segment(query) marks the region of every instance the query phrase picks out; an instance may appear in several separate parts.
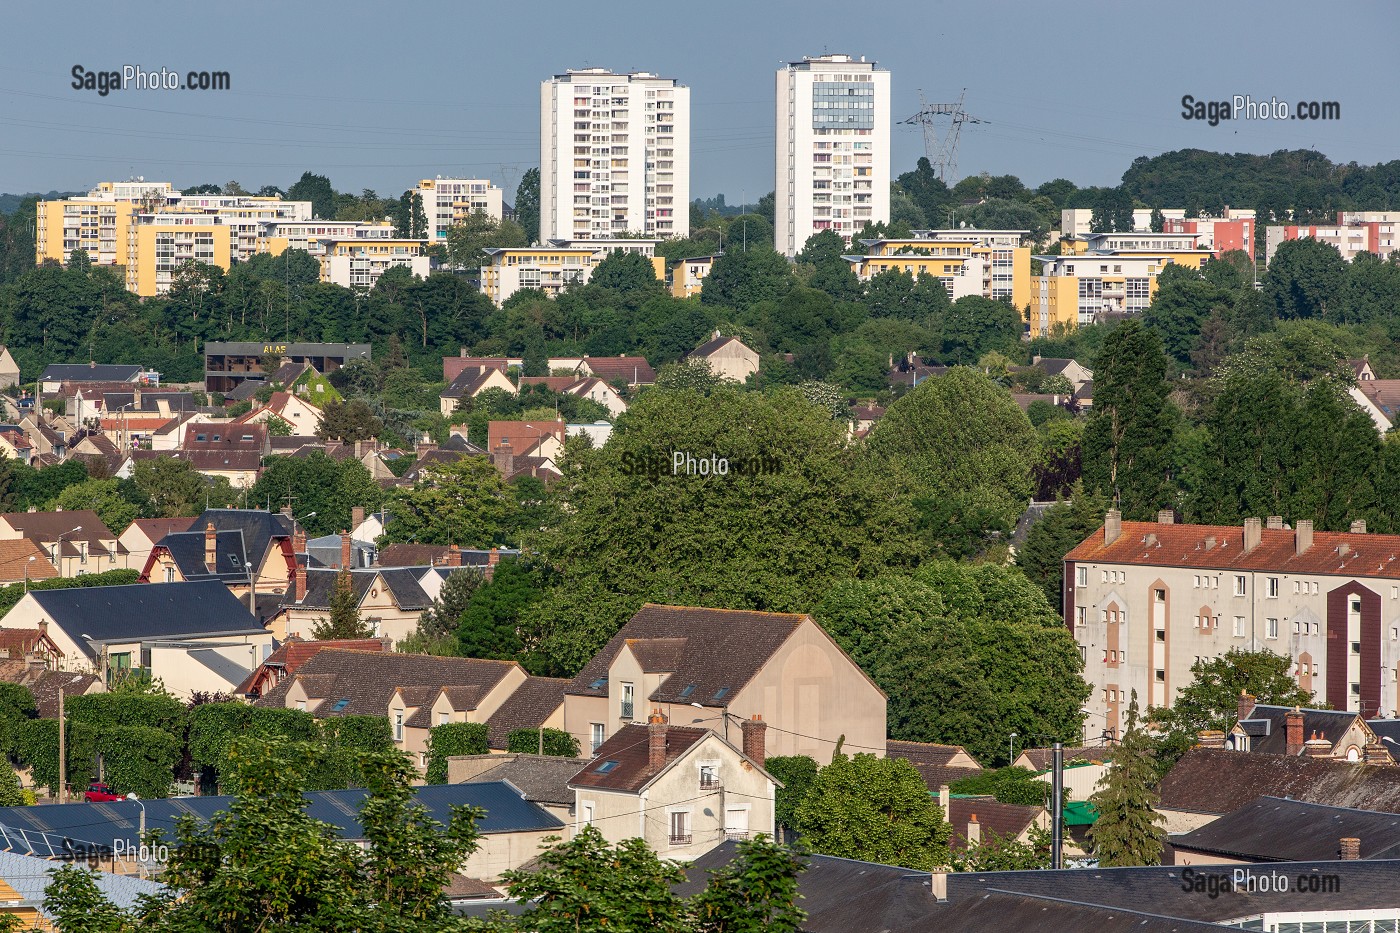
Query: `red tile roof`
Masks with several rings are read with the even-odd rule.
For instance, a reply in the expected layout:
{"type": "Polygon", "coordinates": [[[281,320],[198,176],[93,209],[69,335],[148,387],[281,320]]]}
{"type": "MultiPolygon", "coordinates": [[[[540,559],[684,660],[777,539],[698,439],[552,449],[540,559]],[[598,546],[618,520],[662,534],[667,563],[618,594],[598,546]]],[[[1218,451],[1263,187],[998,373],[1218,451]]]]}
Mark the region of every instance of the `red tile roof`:
{"type": "Polygon", "coordinates": [[[234,692],[239,695],[246,695],[255,687],[269,688],[279,680],[278,675],[287,676],[294,674],[312,657],[321,650],[331,648],[375,652],[382,652],[387,650],[384,642],[380,639],[301,640],[293,637],[287,640],[241,683],[234,692]]]}
{"type": "Polygon", "coordinates": [[[1300,555],[1295,553],[1296,531],[1262,528],[1261,543],[1246,555],[1243,550],[1243,528],[1239,526],[1181,525],[1123,521],[1121,535],[1111,544],[1105,544],[1102,527],[1065,556],[1066,561],[1229,570],[1272,571],[1282,573],[1342,575],[1356,577],[1400,577],[1400,535],[1362,534],[1314,531],[1312,546],[1300,555]]]}
{"type": "Polygon", "coordinates": [[[955,798],[950,798],[948,820],[953,830],[948,846],[954,850],[965,850],[968,846],[966,835],[971,818],[975,815],[981,827],[982,841],[986,842],[990,833],[1012,840],[1028,829],[1045,808],[1001,803],[992,798],[955,798]]]}
{"type": "Polygon", "coordinates": [[[502,442],[508,440],[515,456],[526,455],[544,439],[552,436],[563,442],[565,434],[565,424],[562,420],[552,421],[494,421],[488,421],[488,452],[495,452],[502,442]]]}
{"type": "Polygon", "coordinates": [[[668,726],[667,731],[664,761],[661,768],[653,770],[650,766],[650,741],[649,726],[632,724],[623,727],[599,747],[592,762],[569,781],[571,786],[588,787],[632,793],[642,789],[669,764],[686,753],[709,733],[708,729],[680,726],[668,726]]]}
{"type": "Polygon", "coordinates": [[[656,375],[654,370],[644,357],[636,356],[621,356],[619,357],[585,357],[582,362],[592,374],[608,382],[622,380],[629,384],[654,384],[656,375]]]}

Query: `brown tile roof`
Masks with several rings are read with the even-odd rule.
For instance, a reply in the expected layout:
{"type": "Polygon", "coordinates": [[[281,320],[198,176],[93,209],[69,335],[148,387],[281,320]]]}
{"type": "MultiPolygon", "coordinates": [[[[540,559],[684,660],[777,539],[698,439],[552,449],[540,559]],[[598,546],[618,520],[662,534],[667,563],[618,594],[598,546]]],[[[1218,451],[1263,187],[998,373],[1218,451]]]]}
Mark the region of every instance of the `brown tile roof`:
{"type": "Polygon", "coordinates": [[[618,357],[585,357],[582,361],[594,375],[610,383],[621,379],[628,384],[645,385],[655,383],[656,373],[644,357],[636,356],[620,356],[618,357]]]}
{"type": "Polygon", "coordinates": [[[570,682],[566,679],[541,677],[528,677],[487,721],[489,748],[505,750],[508,736],[511,732],[520,729],[539,728],[563,703],[565,689],[570,682]]]}
{"type": "Polygon", "coordinates": [[[623,727],[599,747],[592,762],[573,776],[569,783],[576,787],[587,787],[633,793],[642,789],[669,764],[686,753],[709,733],[708,729],[680,726],[668,726],[665,761],[661,769],[653,771],[650,766],[650,745],[649,726],[631,724],[623,727]]]}
{"type": "Polygon", "coordinates": [[[452,356],[442,358],[443,366],[443,381],[450,383],[465,369],[476,367],[495,369],[503,373],[507,373],[509,366],[509,359],[503,358],[452,356]]]}
{"type": "Polygon", "coordinates": [[[530,452],[544,439],[552,436],[562,441],[565,435],[565,424],[562,420],[550,421],[499,421],[493,420],[488,422],[488,452],[495,452],[503,441],[509,441],[513,451],[517,458],[530,452]]]}
{"type": "Polygon", "coordinates": [[[28,688],[35,699],[40,718],[58,718],[58,692],[61,687],[67,697],[85,694],[99,679],[96,675],[53,671],[28,663],[21,659],[0,659],[0,681],[19,684],[28,688]]]}
{"type": "Polygon", "coordinates": [[[1322,758],[1246,754],[1228,750],[1192,748],[1177,763],[1160,782],[1161,809],[1220,814],[1236,810],[1260,796],[1286,797],[1307,802],[1400,814],[1400,767],[1352,763],[1322,758]]]}
{"type": "Polygon", "coordinates": [[[395,692],[402,690],[425,702],[430,702],[444,686],[479,686],[483,696],[519,665],[515,662],[333,649],[321,649],[306,661],[297,673],[285,679],[255,703],[260,706],[284,707],[286,694],[294,682],[302,682],[311,697],[330,701],[349,700],[344,707],[334,712],[328,705],[317,711],[317,716],[340,715],[384,715],[395,692]]]}
{"type": "Polygon", "coordinates": [[[983,842],[990,833],[1011,840],[1027,830],[1044,811],[1044,807],[1006,804],[989,797],[968,798],[954,797],[949,800],[948,822],[952,825],[953,832],[949,842],[950,849],[965,850],[968,846],[966,835],[969,822],[974,814],[981,827],[983,842]]]}
{"type": "Polygon", "coordinates": [[[27,654],[42,646],[43,650],[54,651],[60,656],[63,652],[38,628],[29,629],[7,628],[0,630],[0,657],[11,659],[24,659],[27,654]]]}
{"type": "Polygon", "coordinates": [[[1371,402],[1393,421],[1400,417],[1400,380],[1388,380],[1376,379],[1359,381],[1356,386],[1371,402]]]}
{"type": "Polygon", "coordinates": [[[61,534],[65,544],[74,540],[89,542],[90,548],[102,541],[111,541],[117,537],[92,510],[68,510],[62,511],[4,513],[0,517],[23,537],[36,541],[54,543],[61,534]],[[80,526],[81,531],[73,533],[72,529],[80,526]]]}
{"type": "Polygon", "coordinates": [[[671,673],[677,671],[680,665],[687,642],[687,638],[628,638],[624,643],[634,656],[645,673],[671,673]]]}
{"type": "Polygon", "coordinates": [[[374,652],[384,652],[388,649],[384,641],[376,638],[357,639],[303,640],[293,636],[285,641],[237,688],[236,693],[245,694],[266,672],[275,671],[288,676],[297,673],[311,657],[321,650],[329,648],[374,652]]]}
{"type": "Polygon", "coordinates": [[[1102,527],[1078,545],[1064,558],[1071,561],[1210,569],[1271,571],[1281,573],[1344,575],[1356,577],[1400,577],[1400,535],[1315,531],[1312,546],[1301,555],[1296,554],[1294,530],[1262,528],[1261,543],[1248,554],[1243,553],[1243,527],[1123,522],[1120,536],[1110,545],[1105,545],[1102,527]]]}
{"type": "Polygon", "coordinates": [[[196,517],[177,517],[175,518],[160,518],[138,519],[133,521],[132,526],[142,530],[152,542],[158,542],[168,534],[181,533],[192,530],[196,517]]]}
{"type": "Polygon", "coordinates": [[[521,376],[520,381],[520,387],[541,385],[557,393],[562,393],[570,387],[581,381],[578,376],[521,376]]]}
{"type": "MultiPolygon", "coordinates": [[[[1063,752],[1063,760],[1065,764],[1077,761],[1105,763],[1112,750],[1104,746],[1087,746],[1085,747],[1064,747],[1063,752]]],[[[1052,768],[1053,758],[1053,748],[1029,748],[1017,753],[1018,760],[1023,755],[1029,759],[1036,770],[1044,771],[1052,768]]]]}
{"type": "Polygon", "coordinates": [[[47,552],[38,546],[34,540],[29,538],[0,541],[0,582],[6,583],[21,581],[26,578],[33,580],[49,579],[58,576],[58,572],[50,561],[47,552]]]}
{"type": "Polygon", "coordinates": [[[952,765],[951,761],[958,756],[967,754],[962,746],[888,740],[885,755],[890,758],[901,758],[910,762],[918,771],[931,791],[936,791],[943,785],[949,785],[958,780],[980,774],[983,769],[979,766],[952,765]]]}
{"type": "Polygon", "coordinates": [[[571,695],[606,696],[608,670],[626,641],[640,639],[675,639],[685,641],[688,649],[680,651],[677,669],[648,699],[654,702],[700,703],[712,707],[725,707],[809,616],[794,614],[651,605],[644,605],[582,670],[566,690],[571,695]]]}
{"type": "Polygon", "coordinates": [[[484,881],[464,876],[459,873],[453,872],[443,888],[443,895],[451,900],[480,899],[495,898],[500,896],[500,892],[494,887],[484,881]]]}
{"type": "Polygon", "coordinates": [[[387,544],[379,551],[376,562],[379,566],[386,567],[432,566],[444,564],[451,547],[410,542],[387,544]]]}

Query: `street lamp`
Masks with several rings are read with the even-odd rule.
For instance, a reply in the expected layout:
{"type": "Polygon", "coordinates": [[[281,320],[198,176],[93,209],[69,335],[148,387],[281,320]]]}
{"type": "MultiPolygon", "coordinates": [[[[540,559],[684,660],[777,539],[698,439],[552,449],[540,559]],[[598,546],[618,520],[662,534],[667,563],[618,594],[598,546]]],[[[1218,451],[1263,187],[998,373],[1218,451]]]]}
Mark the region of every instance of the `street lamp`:
{"type": "Polygon", "coordinates": [[[52,548],[51,557],[59,571],[60,575],[62,575],[59,551],[63,538],[82,530],[82,526],[80,525],[58,535],[52,548]]]}
{"type": "Polygon", "coordinates": [[[27,595],[27,590],[29,578],[29,565],[37,559],[34,555],[27,558],[24,564],[24,587],[23,592],[27,595]]]}
{"type": "Polygon", "coordinates": [[[1014,731],[1010,733],[1009,740],[1009,756],[1008,765],[1013,764],[1015,760],[1014,749],[1015,741],[1019,734],[1014,731]]]}
{"type": "Polygon", "coordinates": [[[129,792],[126,796],[127,800],[138,804],[140,808],[137,854],[138,875],[144,878],[144,862],[141,853],[145,846],[146,826],[146,812],[144,804],[134,792],[129,792]]]}

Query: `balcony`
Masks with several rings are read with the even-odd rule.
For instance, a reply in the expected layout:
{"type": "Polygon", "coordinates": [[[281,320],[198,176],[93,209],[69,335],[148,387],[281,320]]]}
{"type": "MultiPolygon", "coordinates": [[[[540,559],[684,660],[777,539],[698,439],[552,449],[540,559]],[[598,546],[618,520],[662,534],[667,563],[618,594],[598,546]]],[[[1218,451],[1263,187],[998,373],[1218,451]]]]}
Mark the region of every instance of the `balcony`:
{"type": "Polygon", "coordinates": [[[699,782],[699,787],[701,791],[713,791],[721,789],[723,785],[719,776],[711,773],[702,773],[699,782]]]}
{"type": "Polygon", "coordinates": [[[750,838],[750,832],[744,831],[725,829],[725,841],[744,841],[750,838]]]}
{"type": "Polygon", "coordinates": [[[635,707],[633,702],[627,701],[621,702],[621,711],[620,715],[623,720],[631,721],[634,717],[635,707]]]}
{"type": "Polygon", "coordinates": [[[669,844],[672,846],[687,846],[692,844],[692,835],[687,833],[683,835],[669,834],[669,844]]]}

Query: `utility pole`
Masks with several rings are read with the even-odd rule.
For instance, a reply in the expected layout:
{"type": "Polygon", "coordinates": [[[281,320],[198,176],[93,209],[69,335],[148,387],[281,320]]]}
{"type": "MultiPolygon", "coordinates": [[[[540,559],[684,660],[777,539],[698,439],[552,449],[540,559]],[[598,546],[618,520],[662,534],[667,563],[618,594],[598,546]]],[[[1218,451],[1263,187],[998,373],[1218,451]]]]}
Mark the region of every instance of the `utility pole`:
{"type": "Polygon", "coordinates": [[[544,729],[543,725],[540,725],[538,731],[538,752],[539,756],[543,757],[543,733],[544,729]]]}
{"type": "Polygon", "coordinates": [[[59,803],[66,803],[66,761],[65,754],[66,746],[65,735],[64,690],[60,685],[58,692],[58,728],[59,732],[58,741],[59,775],[59,803]]]}
{"type": "Polygon", "coordinates": [[[1063,869],[1063,758],[1064,750],[1062,741],[1056,741],[1053,745],[1052,819],[1052,869],[1063,869]]]}

